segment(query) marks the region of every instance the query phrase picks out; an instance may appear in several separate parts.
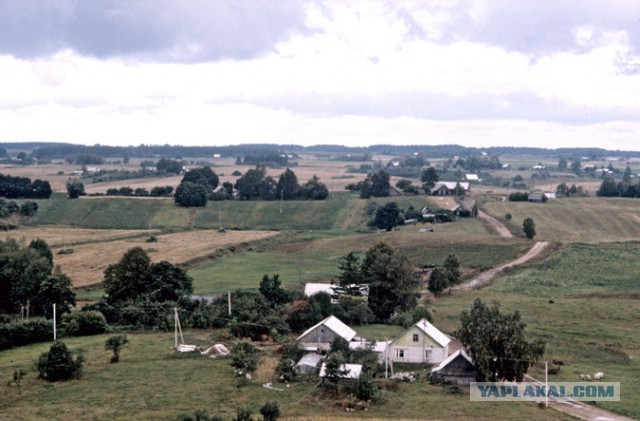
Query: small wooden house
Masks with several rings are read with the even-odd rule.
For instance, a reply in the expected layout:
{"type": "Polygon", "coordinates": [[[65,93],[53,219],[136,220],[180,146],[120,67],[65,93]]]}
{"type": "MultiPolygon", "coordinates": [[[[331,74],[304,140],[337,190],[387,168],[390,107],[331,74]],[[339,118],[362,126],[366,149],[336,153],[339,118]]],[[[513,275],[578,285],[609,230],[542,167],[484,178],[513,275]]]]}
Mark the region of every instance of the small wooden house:
{"type": "Polygon", "coordinates": [[[468,385],[475,380],[475,368],[471,359],[461,348],[435,367],[433,368],[429,377],[431,381],[439,383],[462,385],[468,385]]]}
{"type": "Polygon", "coordinates": [[[317,352],[328,351],[333,341],[339,336],[348,342],[356,336],[356,332],[333,315],[323,320],[305,331],[297,338],[297,342],[301,348],[307,351],[317,352]]]}

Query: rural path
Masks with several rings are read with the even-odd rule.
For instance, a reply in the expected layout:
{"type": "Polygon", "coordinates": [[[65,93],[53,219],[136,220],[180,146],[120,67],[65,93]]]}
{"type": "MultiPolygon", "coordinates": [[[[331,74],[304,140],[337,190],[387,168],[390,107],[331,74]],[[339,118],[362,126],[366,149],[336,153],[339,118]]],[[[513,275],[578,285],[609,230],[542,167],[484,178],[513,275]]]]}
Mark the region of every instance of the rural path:
{"type": "MultiPolygon", "coordinates": [[[[582,420],[603,421],[632,421],[633,419],[603,409],[569,398],[549,398],[549,407],[582,420]]],[[[544,382],[540,381],[529,375],[525,375],[524,381],[531,382],[540,385],[544,385],[544,382]]]]}
{"type": "Polygon", "coordinates": [[[505,238],[509,238],[513,237],[513,236],[506,226],[496,219],[480,210],[478,210],[477,217],[489,223],[489,224],[500,236],[505,238]]]}
{"type": "Polygon", "coordinates": [[[356,213],[364,207],[364,201],[360,200],[356,201],[355,200],[353,205],[349,210],[347,215],[341,226],[341,230],[345,230],[350,226],[353,221],[355,217],[356,213]]]}
{"type": "Polygon", "coordinates": [[[481,272],[478,276],[471,280],[453,288],[453,290],[467,290],[481,287],[485,285],[493,279],[493,278],[506,269],[515,266],[520,265],[539,255],[549,244],[548,242],[536,242],[530,250],[526,254],[515,260],[504,265],[481,272]]]}

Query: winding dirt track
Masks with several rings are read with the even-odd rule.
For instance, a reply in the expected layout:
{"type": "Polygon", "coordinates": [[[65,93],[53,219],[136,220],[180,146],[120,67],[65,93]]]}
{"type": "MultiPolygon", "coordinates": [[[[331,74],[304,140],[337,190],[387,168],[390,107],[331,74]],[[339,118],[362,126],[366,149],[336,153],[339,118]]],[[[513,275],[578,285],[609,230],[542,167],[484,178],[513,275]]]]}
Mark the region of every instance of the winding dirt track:
{"type": "Polygon", "coordinates": [[[498,267],[490,269],[481,273],[473,279],[465,283],[453,288],[453,290],[467,290],[481,287],[487,284],[497,275],[507,268],[523,264],[524,263],[539,255],[549,244],[548,242],[536,242],[530,250],[524,255],[513,261],[498,267]]]}
{"type": "Polygon", "coordinates": [[[489,223],[489,224],[500,236],[505,238],[509,238],[513,237],[513,236],[506,226],[500,222],[498,220],[479,210],[477,216],[479,218],[489,223]]]}

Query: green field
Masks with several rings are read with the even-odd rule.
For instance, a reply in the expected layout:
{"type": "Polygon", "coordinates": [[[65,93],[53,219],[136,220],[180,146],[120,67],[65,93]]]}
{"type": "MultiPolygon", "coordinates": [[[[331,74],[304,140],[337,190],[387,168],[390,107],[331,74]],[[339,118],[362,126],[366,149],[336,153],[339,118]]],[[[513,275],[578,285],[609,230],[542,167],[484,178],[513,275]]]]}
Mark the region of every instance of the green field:
{"type": "Polygon", "coordinates": [[[535,239],[539,241],[554,241],[566,243],[574,242],[597,243],[615,241],[631,241],[640,237],[640,200],[612,198],[567,198],[551,200],[546,203],[510,202],[489,201],[482,204],[482,209],[507,225],[514,234],[522,234],[522,221],[529,216],[535,222],[537,235],[535,239]],[[511,213],[513,220],[507,221],[505,217],[506,213],[511,213]]]}
{"type": "MultiPolygon", "coordinates": [[[[104,350],[104,342],[108,335],[66,340],[69,348],[83,350],[86,360],[83,379],[51,384],[38,380],[31,367],[40,353],[48,349],[48,344],[39,344],[0,352],[0,377],[9,380],[13,371],[20,368],[29,371],[22,383],[22,392],[6,386],[0,398],[0,411],[5,419],[160,419],[175,420],[178,415],[202,409],[230,420],[238,407],[250,407],[256,415],[260,407],[268,400],[278,400],[283,419],[307,419],[312,416],[327,419],[346,416],[344,409],[347,396],[337,399],[317,388],[317,378],[295,383],[288,387],[277,383],[273,385],[283,391],[266,389],[259,383],[239,388],[235,386],[229,359],[212,359],[197,355],[176,354],[170,349],[173,345],[173,333],[154,333],[150,334],[130,334],[130,343],[121,354],[121,363],[109,365],[110,352],[104,350]]],[[[421,382],[400,384],[398,391],[383,391],[383,404],[372,404],[368,410],[352,414],[358,417],[373,418],[431,419],[490,420],[499,412],[504,419],[570,419],[555,411],[541,409],[535,404],[469,402],[468,393],[452,394],[447,389],[421,382]]],[[[185,337],[190,343],[209,344],[219,340],[223,332],[187,332],[185,337]]],[[[273,354],[274,348],[263,348],[263,359],[273,354]]],[[[264,380],[268,380],[268,371],[264,380]]]]}

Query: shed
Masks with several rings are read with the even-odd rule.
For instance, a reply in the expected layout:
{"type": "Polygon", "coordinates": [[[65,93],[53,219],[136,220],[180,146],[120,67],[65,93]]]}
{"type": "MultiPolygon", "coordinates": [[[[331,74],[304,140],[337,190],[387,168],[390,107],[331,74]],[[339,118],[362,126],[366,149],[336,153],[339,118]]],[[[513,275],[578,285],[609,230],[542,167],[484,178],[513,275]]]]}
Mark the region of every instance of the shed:
{"type": "Polygon", "coordinates": [[[311,374],[315,373],[320,363],[323,359],[322,355],[310,353],[303,356],[300,360],[296,365],[296,368],[299,373],[306,374],[311,374]]]}
{"type": "Polygon", "coordinates": [[[464,385],[468,385],[475,380],[475,368],[471,359],[462,349],[460,349],[432,369],[429,377],[431,381],[449,384],[464,385]]]}
{"type": "Polygon", "coordinates": [[[391,341],[371,341],[361,340],[359,341],[355,340],[351,342],[350,341],[349,346],[350,350],[357,350],[366,349],[371,346],[371,350],[377,354],[379,363],[383,364],[384,362],[388,346],[391,341]]]}
{"type": "MultiPolygon", "coordinates": [[[[342,375],[339,382],[342,384],[347,384],[347,385],[360,378],[362,371],[362,364],[342,364],[339,369],[346,371],[346,374],[342,375]]],[[[327,364],[323,363],[320,370],[319,377],[322,378],[323,383],[325,382],[326,374],[326,365],[327,364]]]]}
{"type": "Polygon", "coordinates": [[[349,342],[356,336],[356,332],[337,318],[332,315],[313,326],[301,334],[296,340],[302,348],[309,351],[324,351],[329,350],[332,343],[338,336],[349,342]]]}

